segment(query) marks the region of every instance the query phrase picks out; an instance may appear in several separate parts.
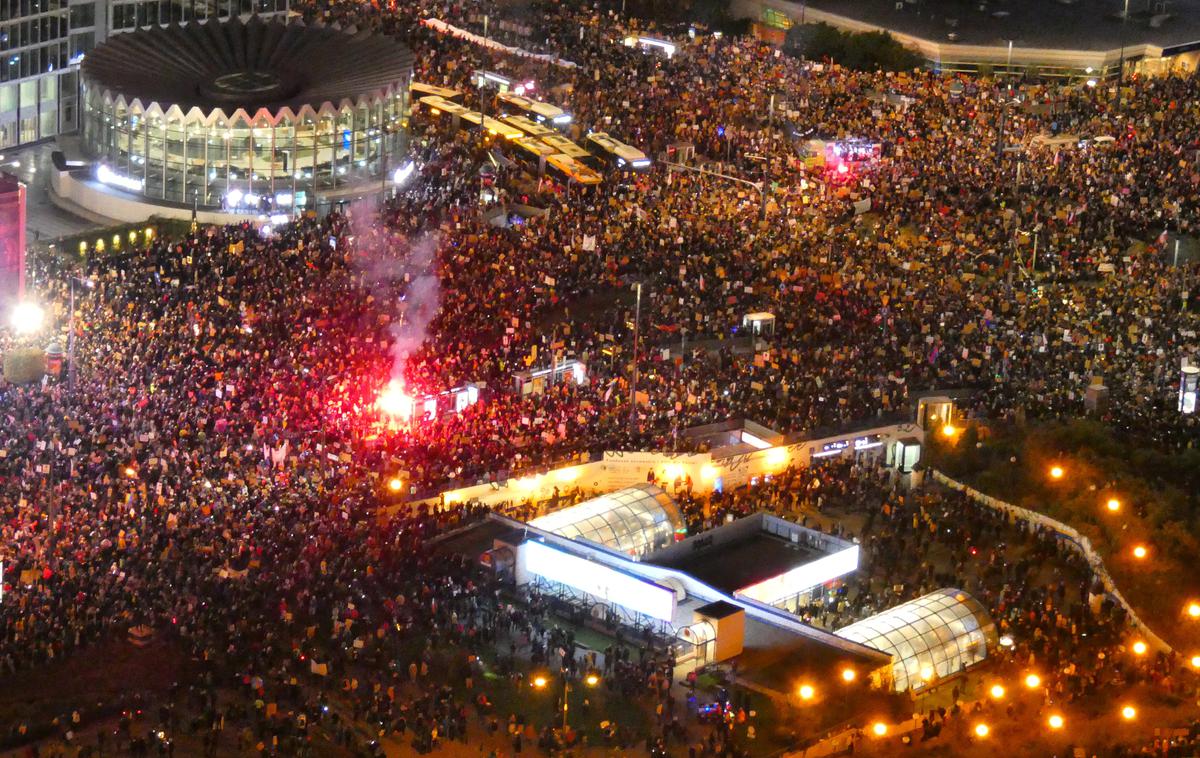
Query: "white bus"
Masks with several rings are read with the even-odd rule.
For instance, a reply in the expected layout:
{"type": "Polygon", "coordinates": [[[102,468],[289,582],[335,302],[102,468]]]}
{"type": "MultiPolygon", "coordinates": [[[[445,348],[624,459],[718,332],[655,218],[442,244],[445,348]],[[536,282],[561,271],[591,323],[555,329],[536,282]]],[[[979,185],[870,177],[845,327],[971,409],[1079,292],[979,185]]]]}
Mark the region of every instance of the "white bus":
{"type": "Polygon", "coordinates": [[[651,166],[651,161],[643,151],[622,142],[603,132],[589,133],[584,143],[589,152],[608,165],[623,170],[643,170],[651,166]]]}

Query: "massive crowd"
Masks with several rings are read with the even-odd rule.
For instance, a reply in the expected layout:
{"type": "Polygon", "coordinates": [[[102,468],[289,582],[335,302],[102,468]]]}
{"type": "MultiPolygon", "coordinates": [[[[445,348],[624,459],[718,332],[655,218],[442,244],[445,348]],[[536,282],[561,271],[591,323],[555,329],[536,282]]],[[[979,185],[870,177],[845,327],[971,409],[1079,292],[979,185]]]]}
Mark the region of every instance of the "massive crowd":
{"type": "MultiPolygon", "coordinates": [[[[575,130],[604,129],[654,155],[686,142],[708,166],[771,185],[765,222],[756,195],[712,176],[656,169],[584,191],[499,168],[496,191],[549,209],[548,216],[501,228],[481,218],[479,170],[492,146],[414,114],[412,148],[418,175],[383,206],[359,205],[263,233],[247,225],[205,229],[126,253],[89,255],[82,267],[45,258],[31,278],[60,330],[74,322],[78,365],[58,382],[2,388],[0,538],[10,585],[0,609],[0,673],[44,666],[139,623],[166,631],[200,661],[204,676],[173,695],[160,723],[170,735],[172,707],[189,711],[211,754],[237,746],[298,756],[322,740],[358,751],[398,734],[423,750],[466,735],[475,712],[488,731],[550,747],[560,736],[486,706],[481,662],[494,649],[539,660],[569,648],[540,606],[512,607],[470,566],[435,556],[429,537],[479,515],[478,506],[421,508],[377,518],[399,499],[387,482],[399,476],[414,493],[507,477],[607,449],[679,448],[681,428],[741,416],[794,432],[906,410],[911,392],[932,387],[974,387],[981,414],[1079,415],[1090,377],[1101,376],[1111,392],[1104,419],[1151,445],[1191,446],[1197,422],[1174,411],[1180,359],[1196,353],[1197,267],[1165,257],[1162,233],[1196,230],[1200,83],[1192,77],[1136,78],[1119,98],[1095,88],[975,80],[962,89],[935,73],[862,73],[804,64],[756,42],[700,36],[668,59],[619,45],[625,21],[577,3],[534,3],[522,20],[531,33],[507,40],[577,62],[574,68],[500,54],[438,33],[419,21],[434,16],[479,32],[481,19],[454,3],[377,4],[299,2],[303,14],[398,34],[416,49],[417,80],[466,90],[473,70],[491,68],[529,79],[575,115],[575,130]],[[481,381],[487,387],[479,404],[399,428],[379,415],[377,393],[394,376],[418,396],[481,381]],[[806,161],[796,131],[827,139],[859,138],[884,144],[883,155],[841,174],[806,161]],[[538,395],[513,392],[512,373],[572,357],[586,364],[589,382],[560,381],[538,395]],[[747,349],[742,316],[766,310],[778,318],[764,350],[747,349]],[[634,283],[641,283],[640,344],[633,345],[634,283]],[[66,313],[71,276],[81,283],[74,321],[66,313]],[[1039,137],[1066,134],[1077,138],[1051,146],[1039,137]]],[[[1016,564],[996,553],[1001,525],[946,493],[900,493],[867,471],[827,470],[815,491],[798,472],[754,493],[730,493],[688,509],[695,529],[764,504],[795,515],[833,504],[868,511],[861,531],[870,569],[830,604],[799,610],[815,623],[836,626],[965,574],[964,550],[974,545],[988,557],[969,587],[1022,642],[1011,654],[1053,661],[1074,647],[1053,644],[1089,632],[1089,650],[1119,644],[1119,614],[1086,615],[1087,572],[1042,536],[1028,533],[1016,564]],[[934,546],[954,556],[941,570],[919,559],[934,546]],[[884,595],[883,577],[904,577],[901,596],[884,595]],[[1065,567],[1047,585],[1037,573],[1043,562],[1065,567]]],[[[662,660],[613,653],[611,681],[669,704],[654,735],[670,739],[671,692],[658,688],[662,660]]],[[[1104,672],[1081,668],[1054,683],[1061,698],[1088,691],[1104,672]]],[[[613,745],[655,739],[610,729],[613,745]]],[[[1140,675],[1169,677],[1172,663],[1159,660],[1140,675]]],[[[716,733],[700,751],[737,750],[716,733]]],[[[12,724],[12,745],[33,737],[28,725],[12,724]]]]}

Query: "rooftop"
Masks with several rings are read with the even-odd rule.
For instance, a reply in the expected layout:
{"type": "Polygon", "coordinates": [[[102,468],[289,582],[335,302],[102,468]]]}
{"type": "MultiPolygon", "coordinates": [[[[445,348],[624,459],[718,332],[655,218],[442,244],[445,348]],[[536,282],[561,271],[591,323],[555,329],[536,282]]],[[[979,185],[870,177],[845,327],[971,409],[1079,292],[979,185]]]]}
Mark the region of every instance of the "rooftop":
{"type": "Polygon", "coordinates": [[[390,38],[368,33],[351,33],[335,27],[267,20],[254,16],[249,19],[155,27],[114,36],[87,55],[81,69],[85,81],[127,101],[138,100],[145,109],[155,102],[164,110],[173,104],[186,112],[192,108],[256,111],[260,108],[319,108],[324,104],[356,103],[360,98],[379,97],[406,89],[413,62],[411,50],[390,38]]]}
{"type": "MultiPolygon", "coordinates": [[[[1200,41],[1200,0],[1169,0],[1164,11],[1146,0],[1137,0],[1129,5],[1129,21],[1122,30],[1124,0],[905,0],[898,11],[897,0],[807,0],[806,6],[936,42],[972,45],[1006,46],[1010,39],[1017,48],[1047,48],[1100,51],[1149,44],[1165,48],[1200,41]]],[[[794,7],[799,18],[800,3],[777,3],[794,7]]]]}
{"type": "Polygon", "coordinates": [[[809,547],[793,543],[762,531],[758,531],[733,541],[718,543],[707,549],[696,550],[686,555],[659,558],[652,556],[647,562],[679,570],[721,591],[729,594],[785,573],[790,570],[822,557],[823,553],[809,547]]]}

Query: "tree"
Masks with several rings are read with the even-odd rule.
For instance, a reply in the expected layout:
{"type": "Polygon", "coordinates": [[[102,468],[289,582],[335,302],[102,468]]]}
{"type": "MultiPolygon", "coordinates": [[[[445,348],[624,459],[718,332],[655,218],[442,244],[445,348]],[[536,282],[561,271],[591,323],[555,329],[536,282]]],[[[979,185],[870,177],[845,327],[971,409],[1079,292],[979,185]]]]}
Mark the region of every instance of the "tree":
{"type": "Polygon", "coordinates": [[[799,25],[790,30],[784,48],[791,54],[815,60],[830,60],[853,70],[868,71],[880,70],[893,71],[909,70],[920,67],[924,61],[921,56],[903,45],[888,32],[866,32],[862,33],[844,32],[824,23],[809,25],[799,25]]]}

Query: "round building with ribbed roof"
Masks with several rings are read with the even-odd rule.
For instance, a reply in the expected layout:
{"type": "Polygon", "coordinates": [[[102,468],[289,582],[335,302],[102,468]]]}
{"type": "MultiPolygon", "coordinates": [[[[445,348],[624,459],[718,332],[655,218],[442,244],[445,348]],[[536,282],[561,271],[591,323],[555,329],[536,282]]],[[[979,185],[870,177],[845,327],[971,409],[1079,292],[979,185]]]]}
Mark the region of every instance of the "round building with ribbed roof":
{"type": "Polygon", "coordinates": [[[390,37],[332,27],[254,18],[219,22],[178,24],[117,35],[88,54],[81,67],[84,102],[82,150],[93,162],[94,178],[111,191],[139,196],[149,201],[245,213],[285,213],[312,208],[331,198],[350,196],[365,186],[381,187],[406,150],[406,121],[413,62],[412,51],[390,37]]]}

